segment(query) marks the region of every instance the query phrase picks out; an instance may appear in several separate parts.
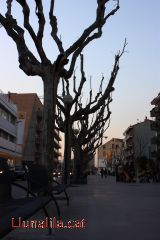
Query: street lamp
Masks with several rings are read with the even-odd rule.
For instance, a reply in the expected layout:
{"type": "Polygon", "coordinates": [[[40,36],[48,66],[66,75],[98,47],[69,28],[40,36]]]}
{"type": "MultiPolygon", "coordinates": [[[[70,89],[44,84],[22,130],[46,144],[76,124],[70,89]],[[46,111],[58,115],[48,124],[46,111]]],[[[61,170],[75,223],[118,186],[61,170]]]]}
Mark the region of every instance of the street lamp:
{"type": "Polygon", "coordinates": [[[17,145],[18,145],[20,140],[19,137],[19,130],[20,132],[19,127],[20,125],[18,124],[22,123],[22,119],[18,119],[20,120],[16,120],[15,124],[16,124],[15,128],[16,126],[16,139],[15,143],[14,156],[14,163],[16,163],[16,159],[18,150],[17,149],[17,145]]]}
{"type": "Polygon", "coordinates": [[[65,135],[64,152],[64,173],[63,180],[66,185],[68,182],[68,174],[69,166],[71,155],[71,129],[70,116],[70,112],[72,105],[73,98],[72,97],[70,94],[66,94],[68,95],[64,95],[63,100],[64,105],[65,109],[65,135]]]}
{"type": "Polygon", "coordinates": [[[72,128],[72,131],[75,137],[74,141],[77,141],[75,142],[74,143],[74,158],[72,163],[73,163],[72,167],[73,166],[74,179],[75,181],[78,176],[79,171],[80,167],[80,161],[79,157],[77,158],[76,150],[78,142],[77,143],[79,132],[80,134],[80,130],[75,128],[72,128]]]}

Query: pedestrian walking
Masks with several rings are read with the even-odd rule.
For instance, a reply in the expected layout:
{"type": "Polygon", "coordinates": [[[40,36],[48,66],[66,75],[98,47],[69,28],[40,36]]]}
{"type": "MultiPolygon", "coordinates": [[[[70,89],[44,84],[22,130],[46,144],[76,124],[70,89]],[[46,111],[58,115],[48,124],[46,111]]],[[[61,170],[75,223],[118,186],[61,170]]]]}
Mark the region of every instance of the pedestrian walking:
{"type": "Polygon", "coordinates": [[[123,181],[124,176],[124,172],[123,167],[120,163],[118,166],[118,181],[123,181]]]}
{"type": "Polygon", "coordinates": [[[107,168],[105,168],[104,173],[105,178],[107,178],[108,172],[107,173],[107,168]]]}
{"type": "Polygon", "coordinates": [[[104,175],[104,171],[102,167],[100,171],[101,177],[102,179],[104,175]]]}

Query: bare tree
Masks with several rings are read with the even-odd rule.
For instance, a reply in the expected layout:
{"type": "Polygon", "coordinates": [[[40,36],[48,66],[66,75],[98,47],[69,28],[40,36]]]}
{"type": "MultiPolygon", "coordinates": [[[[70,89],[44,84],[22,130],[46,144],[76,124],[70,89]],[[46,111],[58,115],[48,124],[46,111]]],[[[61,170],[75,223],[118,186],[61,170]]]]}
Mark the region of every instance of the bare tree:
{"type": "Polygon", "coordinates": [[[74,71],[73,82],[73,88],[74,96],[66,107],[65,105],[63,96],[70,96],[70,81],[62,79],[62,86],[63,92],[62,97],[57,96],[57,109],[58,107],[57,116],[57,124],[60,130],[65,133],[65,148],[67,148],[67,153],[64,157],[67,159],[70,159],[71,149],[71,145],[74,150],[76,161],[77,167],[76,167],[79,177],[85,169],[90,161],[93,157],[97,148],[102,144],[102,140],[105,129],[106,122],[109,120],[111,112],[109,106],[112,100],[111,94],[114,89],[114,83],[119,70],[119,60],[125,51],[125,48],[127,44],[126,39],[122,51],[119,51],[115,56],[115,60],[114,64],[109,81],[107,85],[103,91],[103,87],[104,75],[101,80],[99,90],[95,97],[92,96],[92,89],[90,89],[89,98],[87,102],[84,107],[81,101],[83,88],[86,80],[84,69],[83,56],[81,53],[80,63],[81,79],[77,90],[76,87],[76,77],[74,71]],[[75,123],[76,123],[76,134],[75,131],[75,123]]]}
{"type": "Polygon", "coordinates": [[[52,61],[47,57],[43,47],[43,38],[46,22],[43,7],[44,2],[41,0],[37,0],[33,1],[36,5],[35,13],[38,21],[38,32],[34,30],[30,21],[30,7],[26,0],[6,0],[7,11],[4,15],[0,13],[0,24],[2,24],[8,34],[13,40],[17,46],[19,66],[28,76],[39,76],[42,78],[44,85],[44,126],[43,147],[44,149],[42,163],[50,165],[53,161],[53,151],[54,147],[53,145],[54,133],[53,135],[55,120],[55,110],[57,89],[59,81],[61,77],[68,79],[72,76],[77,58],[88,44],[92,41],[101,37],[103,27],[108,19],[118,11],[119,7],[119,0],[116,0],[116,4],[111,11],[107,12],[106,10],[106,6],[112,0],[97,0],[97,6],[95,19],[93,23],[85,29],[78,39],[68,48],[64,49],[62,41],[58,34],[58,29],[57,18],[54,14],[54,8],[55,2],[54,0],[50,0],[50,7],[49,16],[51,29],[51,35],[59,51],[57,58],[52,61]],[[21,27],[17,19],[14,18],[12,14],[12,4],[15,2],[21,6],[23,13],[23,17],[24,27],[21,27]],[[36,48],[40,60],[38,60],[26,43],[25,36],[26,31],[29,34],[36,48]]]}
{"type": "MultiPolygon", "coordinates": [[[[109,105],[112,100],[111,96],[107,99],[107,103],[104,103],[100,108],[95,114],[92,114],[92,118],[90,118],[90,115],[80,116],[78,121],[76,121],[76,124],[70,122],[70,128],[69,130],[70,134],[66,136],[67,140],[67,146],[64,147],[69,147],[68,156],[65,156],[69,162],[70,159],[71,147],[72,147],[74,154],[74,180],[76,180],[76,182],[80,182],[85,177],[85,173],[87,169],[88,165],[88,164],[94,157],[96,149],[102,144],[102,141],[103,135],[106,130],[109,126],[109,120],[111,112],[109,109],[109,105]],[[107,126],[106,127],[107,120],[108,122],[107,126]]],[[[57,117],[57,123],[59,127],[59,129],[63,132],[65,132],[65,123],[66,119],[62,117],[62,115],[60,109],[58,110],[59,114],[57,117]]]]}
{"type": "Polygon", "coordinates": [[[89,119],[84,120],[80,120],[81,124],[81,129],[78,136],[72,141],[72,146],[74,150],[76,163],[76,172],[78,180],[84,177],[90,161],[93,160],[97,148],[102,145],[102,142],[103,136],[105,132],[109,126],[110,120],[111,111],[109,109],[109,105],[113,98],[109,97],[107,103],[102,106],[97,112],[97,113],[93,115],[92,121],[89,121],[89,119]]]}

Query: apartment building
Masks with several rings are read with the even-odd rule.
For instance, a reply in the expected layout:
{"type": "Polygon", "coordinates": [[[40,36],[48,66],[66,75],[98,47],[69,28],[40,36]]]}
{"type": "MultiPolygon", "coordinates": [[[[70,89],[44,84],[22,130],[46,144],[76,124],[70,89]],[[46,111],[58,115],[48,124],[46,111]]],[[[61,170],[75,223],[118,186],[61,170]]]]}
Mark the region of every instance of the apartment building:
{"type": "MultiPolygon", "coordinates": [[[[23,94],[13,93],[8,93],[8,97],[17,105],[18,111],[18,118],[20,122],[21,120],[21,129],[19,129],[19,136],[20,142],[18,143],[22,145],[22,151],[23,155],[22,157],[22,161],[26,163],[31,163],[35,162],[37,163],[41,162],[42,154],[42,142],[43,120],[43,105],[36,93],[27,93],[23,94]]],[[[55,142],[54,154],[55,158],[54,161],[58,163],[58,157],[61,155],[60,150],[61,147],[59,142],[61,141],[58,131],[55,130],[55,137],[54,144],[55,142]]]]}
{"type": "Polygon", "coordinates": [[[117,161],[120,161],[123,157],[123,139],[116,138],[112,138],[112,139],[108,141],[104,144],[98,148],[98,166],[99,168],[103,167],[107,167],[106,166],[112,169],[115,165],[117,161]]]}
{"type": "Polygon", "coordinates": [[[134,137],[135,134],[134,133],[135,125],[131,125],[133,126],[129,126],[125,131],[123,134],[124,136],[124,150],[125,160],[128,162],[132,161],[135,158],[134,153],[135,140],[134,137]]]}
{"type": "Polygon", "coordinates": [[[135,161],[140,158],[143,157],[144,157],[147,159],[151,159],[151,153],[154,149],[154,147],[155,146],[151,145],[151,138],[155,136],[155,131],[152,131],[151,127],[152,121],[146,118],[145,119],[143,122],[139,122],[136,124],[130,126],[125,130],[124,135],[125,136],[124,141],[124,147],[125,161],[129,162],[131,161],[135,161]]]}
{"type": "Polygon", "coordinates": [[[21,147],[18,143],[18,129],[19,123],[17,120],[18,116],[17,111],[17,107],[1,90],[0,93],[0,158],[5,158],[11,165],[16,159],[20,159],[22,155],[22,151],[21,147]]]}
{"type": "Polygon", "coordinates": [[[151,142],[155,147],[155,151],[151,151],[153,152],[151,153],[153,158],[154,158],[156,162],[159,166],[159,171],[160,169],[160,92],[157,97],[154,98],[151,102],[152,105],[154,105],[154,107],[150,112],[150,116],[154,118],[154,120],[151,125],[151,129],[156,132],[156,135],[152,138],[151,142]]]}

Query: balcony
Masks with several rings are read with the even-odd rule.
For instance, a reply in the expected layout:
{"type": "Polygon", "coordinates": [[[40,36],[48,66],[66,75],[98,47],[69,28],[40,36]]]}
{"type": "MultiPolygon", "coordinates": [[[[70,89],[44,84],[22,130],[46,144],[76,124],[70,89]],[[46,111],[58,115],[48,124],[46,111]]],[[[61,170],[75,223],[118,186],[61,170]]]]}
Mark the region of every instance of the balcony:
{"type": "Polygon", "coordinates": [[[131,151],[133,149],[133,145],[131,144],[127,144],[125,148],[125,151],[131,151]]]}
{"type": "Polygon", "coordinates": [[[160,108],[158,107],[153,108],[150,112],[150,116],[152,117],[156,117],[154,118],[160,117],[160,108]]]}
{"type": "Polygon", "coordinates": [[[62,156],[60,151],[54,148],[54,154],[56,157],[61,156],[62,156]]]}
{"type": "Polygon", "coordinates": [[[4,119],[1,115],[0,117],[0,129],[2,129],[10,134],[14,136],[16,136],[16,130],[17,132],[16,127],[16,126],[12,124],[6,119],[4,119]]]}
{"type": "Polygon", "coordinates": [[[41,143],[41,138],[40,137],[36,137],[35,139],[35,143],[36,145],[40,145],[41,143]]]}
{"type": "Polygon", "coordinates": [[[57,141],[54,137],[54,142],[56,148],[58,148],[56,149],[61,148],[61,143],[60,145],[59,141],[57,141]]]}
{"type": "Polygon", "coordinates": [[[132,155],[127,155],[129,156],[125,156],[125,158],[128,162],[129,161],[133,160],[134,156],[132,155]]]}
{"type": "Polygon", "coordinates": [[[128,141],[134,137],[130,134],[126,135],[126,136],[125,140],[128,141]]]}
{"type": "Polygon", "coordinates": [[[61,136],[60,138],[59,130],[58,132],[55,128],[54,132],[54,136],[56,140],[57,138],[57,141],[61,141],[61,136]]]}
{"type": "Polygon", "coordinates": [[[151,154],[152,159],[153,158],[157,158],[157,151],[152,151],[151,154]]]}
{"type": "Polygon", "coordinates": [[[160,149],[158,149],[157,154],[157,158],[160,159],[160,149]]]}
{"type": "Polygon", "coordinates": [[[0,90],[0,102],[5,108],[6,109],[16,117],[17,117],[17,106],[14,104],[13,103],[11,100],[9,100],[6,94],[3,94],[0,90]]]}
{"type": "Polygon", "coordinates": [[[159,160],[160,156],[160,149],[156,151],[152,151],[151,154],[152,159],[153,158],[157,158],[156,159],[158,158],[159,160]]]}
{"type": "Polygon", "coordinates": [[[42,120],[43,116],[43,112],[41,110],[37,110],[37,121],[40,122],[42,120]]]}
{"type": "Polygon", "coordinates": [[[36,125],[36,129],[37,133],[41,133],[42,131],[43,125],[40,123],[36,125]]]}
{"type": "Polygon", "coordinates": [[[10,155],[15,156],[21,156],[22,152],[22,150],[21,146],[18,145],[14,143],[2,138],[1,136],[0,139],[0,151],[7,153],[10,155]]]}
{"type": "Polygon", "coordinates": [[[37,150],[35,152],[35,156],[36,158],[40,158],[41,154],[41,151],[37,150]]]}
{"type": "Polygon", "coordinates": [[[125,153],[124,151],[125,156],[128,156],[126,157],[131,156],[134,154],[133,147],[131,148],[125,148],[125,153]]]}

